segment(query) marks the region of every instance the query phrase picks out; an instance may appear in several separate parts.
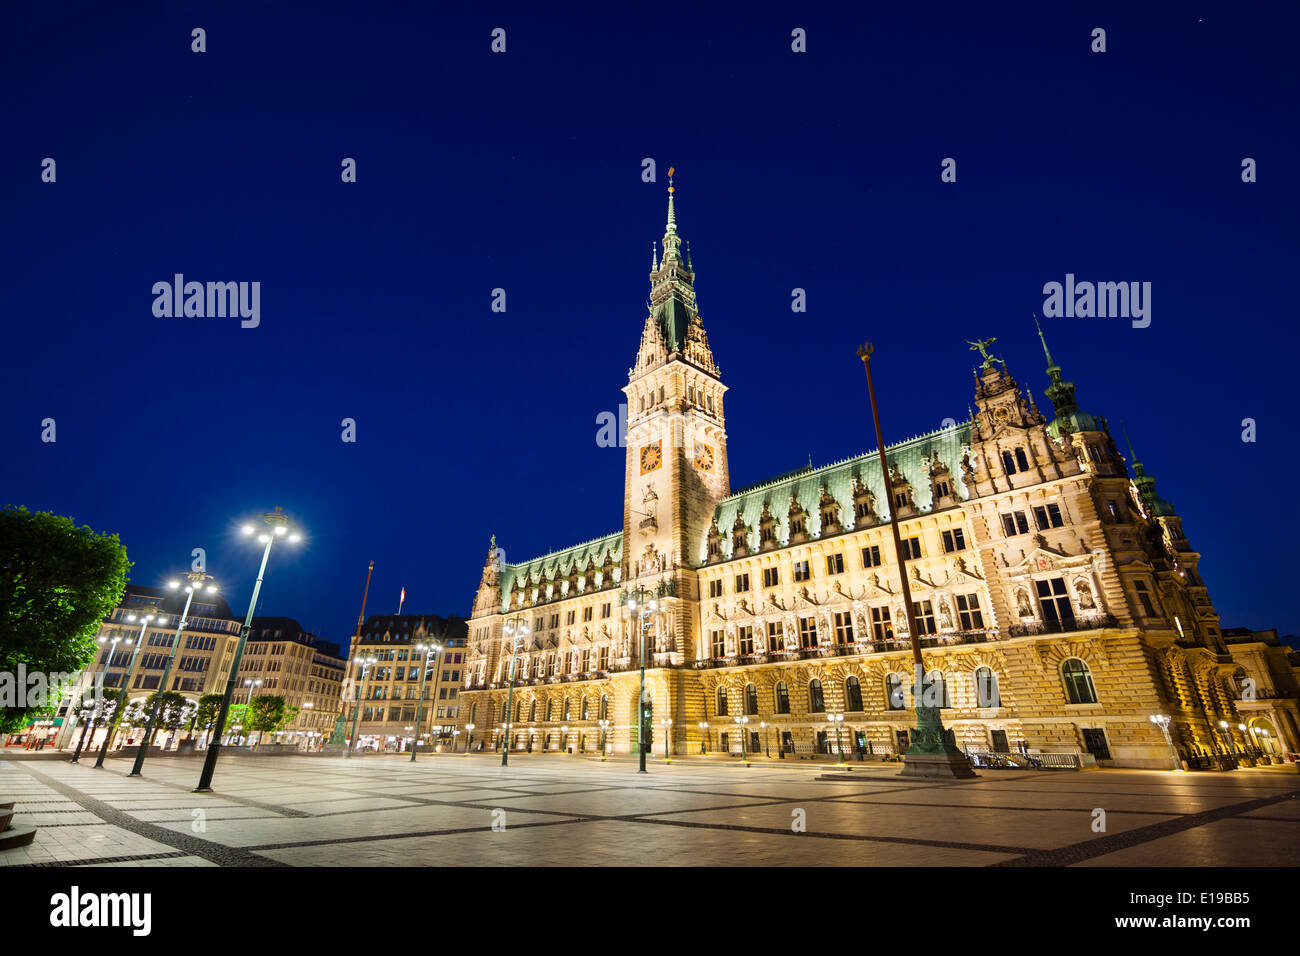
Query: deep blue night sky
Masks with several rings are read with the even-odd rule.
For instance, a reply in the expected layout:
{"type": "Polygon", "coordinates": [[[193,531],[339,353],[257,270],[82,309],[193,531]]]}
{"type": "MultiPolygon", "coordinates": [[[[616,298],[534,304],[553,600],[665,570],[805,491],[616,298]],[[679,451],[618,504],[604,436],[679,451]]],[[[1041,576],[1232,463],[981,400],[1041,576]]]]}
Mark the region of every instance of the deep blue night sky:
{"type": "Polygon", "coordinates": [[[274,553],[259,613],[286,615],[343,642],[355,623],[368,560],[376,561],[369,612],[393,613],[404,585],[408,612],[468,614],[491,532],[514,561],[619,529],[623,452],[596,447],[596,415],[617,408],[643,324],[651,241],[663,235],[667,166],[676,165],[679,231],[692,244],[700,308],[725,383],[733,487],[874,447],[856,344],[872,339],[887,440],[903,439],[967,414],[975,359],[962,339],[997,336],[994,349],[1041,401],[1046,377],[1030,314],[1042,313],[1043,283],[1065,278],[1153,283],[1151,327],[1116,319],[1048,319],[1044,332],[1085,408],[1128,428],[1142,461],[1181,514],[1224,624],[1300,630],[1290,561],[1294,537],[1297,212],[1297,11],[1244,11],[1233,3],[1171,4],[1162,12],[923,4],[903,13],[784,5],[714,14],[693,4],[620,5],[578,13],[535,4],[453,13],[413,4],[205,4],[187,3],[11,5],[0,21],[3,374],[0,378],[0,502],[59,512],[123,538],[137,583],[159,584],[200,546],[237,614],[245,610],[259,553],[233,531],[244,518],[281,504],[304,525],[307,545],[274,553]],[[179,272],[196,281],[261,281],[261,327],[243,330],[236,319],[155,318],[151,286],[179,272]],[[940,183],[942,158],[957,159],[958,183],[940,183]],[[791,313],[791,288],[807,289],[808,313],[791,313]],[[358,183],[340,182],[342,158],[358,160],[358,183]],[[492,28],[507,29],[507,53],[489,52],[492,28]],[[1242,157],[1258,160],[1258,183],[1241,182],[1242,157]],[[808,53],[790,52],[792,28],[807,29],[808,53]],[[194,26],[206,29],[208,53],[189,52],[194,26]],[[641,182],[642,158],[658,161],[659,182],[641,182]],[[1107,29],[1107,53],[1089,52],[1095,26],[1107,29]],[[358,443],[340,441],[342,418],[357,420],[358,443]],[[490,312],[492,288],[507,290],[508,312],[490,312]],[[57,160],[57,183],[39,181],[44,157],[57,160]],[[41,442],[42,419],[56,419],[57,443],[41,442]],[[1258,443],[1240,440],[1245,417],[1257,420],[1258,443]]]}

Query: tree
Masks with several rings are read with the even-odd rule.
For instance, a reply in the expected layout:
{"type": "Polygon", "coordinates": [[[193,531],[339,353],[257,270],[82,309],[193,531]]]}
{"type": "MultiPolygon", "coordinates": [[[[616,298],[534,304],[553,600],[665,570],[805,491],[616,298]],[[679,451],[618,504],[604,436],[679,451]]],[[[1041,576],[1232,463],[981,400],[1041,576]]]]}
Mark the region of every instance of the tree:
{"type": "MultiPolygon", "coordinates": [[[[85,526],[78,527],[71,518],[9,506],[0,511],[0,674],[18,674],[20,667],[28,674],[71,675],[85,668],[95,658],[97,628],[122,598],[131,564],[116,535],[99,534],[85,526]]],[[[17,699],[0,708],[0,733],[17,730],[35,717],[52,711],[59,699],[31,700],[22,686],[17,699]]]]}
{"type": "MultiPolygon", "coordinates": [[[[190,703],[180,694],[173,691],[156,692],[148,697],[144,703],[143,708],[146,720],[154,714],[156,709],[161,705],[161,710],[154,722],[154,734],[161,730],[178,730],[188,716],[187,709],[190,703]]],[[[146,743],[152,746],[152,739],[146,743]]]]}
{"type": "Polygon", "coordinates": [[[253,698],[250,705],[252,711],[248,722],[249,729],[259,731],[259,744],[262,733],[274,731],[280,726],[285,716],[286,704],[285,697],[278,695],[264,695],[253,698]]]}
{"type": "Polygon", "coordinates": [[[214,723],[224,696],[220,694],[208,694],[200,697],[198,704],[189,726],[191,739],[193,735],[193,730],[197,727],[202,731],[214,723]]]}

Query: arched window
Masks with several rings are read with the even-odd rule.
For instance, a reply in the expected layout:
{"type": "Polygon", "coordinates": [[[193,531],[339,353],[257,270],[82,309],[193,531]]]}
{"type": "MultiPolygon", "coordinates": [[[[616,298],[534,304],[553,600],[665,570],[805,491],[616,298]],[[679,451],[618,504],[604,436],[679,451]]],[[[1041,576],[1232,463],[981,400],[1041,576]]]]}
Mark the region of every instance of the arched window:
{"type": "Polygon", "coordinates": [[[1067,702],[1073,704],[1080,704],[1097,703],[1097,696],[1089,667],[1084,661],[1078,658],[1069,658],[1062,665],[1062,675],[1066,690],[1067,702]]]}
{"type": "Polygon", "coordinates": [[[819,679],[814,678],[809,683],[808,687],[809,709],[809,713],[821,713],[825,711],[823,690],[822,685],[819,679]]]}
{"type": "Polygon", "coordinates": [[[974,673],[975,694],[978,707],[984,708],[1000,706],[1000,695],[997,677],[990,667],[980,666],[974,673]]]}
{"type": "Polygon", "coordinates": [[[857,676],[849,676],[845,682],[845,687],[846,709],[851,712],[863,712],[863,703],[860,682],[857,676]]]}
{"type": "Polygon", "coordinates": [[[921,702],[923,706],[930,707],[951,708],[951,700],[948,686],[942,671],[935,670],[926,675],[923,680],[922,698],[921,702]]]}
{"type": "Polygon", "coordinates": [[[1029,471],[1029,464],[1027,460],[1026,454],[1023,448],[1017,448],[1015,451],[1015,455],[1017,467],[1022,471],[1029,471]]]}
{"type": "Polygon", "coordinates": [[[570,698],[566,697],[563,699],[562,720],[567,721],[569,720],[571,715],[570,702],[570,698]]]}
{"type": "MultiPolygon", "coordinates": [[[[515,708],[514,723],[520,722],[522,709],[522,701],[516,701],[515,708]]],[[[535,716],[535,701],[534,703],[534,718],[535,716]]]]}
{"type": "Polygon", "coordinates": [[[603,720],[608,718],[608,695],[602,695],[599,710],[599,719],[603,720]]]}
{"type": "Polygon", "coordinates": [[[774,691],[775,713],[780,714],[790,714],[790,708],[788,688],[786,682],[782,681],[777,683],[774,691]]]}
{"type": "Polygon", "coordinates": [[[475,723],[476,719],[477,703],[472,703],[470,707],[469,723],[475,723]]]}
{"type": "Polygon", "coordinates": [[[744,711],[746,715],[758,715],[758,703],[757,690],[755,685],[751,683],[745,686],[744,691],[744,711]]]}
{"type": "Polygon", "coordinates": [[[887,705],[889,710],[905,710],[905,698],[902,675],[897,674],[889,674],[886,679],[887,705]]]}
{"type": "Polygon", "coordinates": [[[719,716],[726,716],[728,713],[728,705],[726,689],[722,687],[718,687],[716,694],[716,714],[719,716]]]}
{"type": "Polygon", "coordinates": [[[581,702],[580,719],[586,722],[589,718],[589,700],[584,697],[581,702]]]}
{"type": "Polygon", "coordinates": [[[553,720],[553,700],[548,699],[545,712],[545,719],[548,723],[553,720]]]}
{"type": "MultiPolygon", "coordinates": [[[[530,705],[530,712],[529,721],[532,722],[536,721],[537,707],[537,702],[534,698],[530,705]]],[[[518,706],[517,704],[516,719],[518,722],[519,713],[518,706]]]]}

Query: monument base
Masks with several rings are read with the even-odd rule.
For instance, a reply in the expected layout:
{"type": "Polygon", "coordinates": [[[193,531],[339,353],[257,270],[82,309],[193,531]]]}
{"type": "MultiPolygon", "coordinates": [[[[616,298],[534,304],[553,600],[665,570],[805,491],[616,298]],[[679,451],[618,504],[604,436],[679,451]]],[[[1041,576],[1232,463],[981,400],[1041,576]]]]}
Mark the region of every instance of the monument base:
{"type": "Polygon", "coordinates": [[[970,779],[979,777],[971,767],[968,758],[963,754],[942,752],[935,754],[921,754],[907,753],[904,757],[904,767],[898,776],[905,777],[955,779],[970,779]]]}

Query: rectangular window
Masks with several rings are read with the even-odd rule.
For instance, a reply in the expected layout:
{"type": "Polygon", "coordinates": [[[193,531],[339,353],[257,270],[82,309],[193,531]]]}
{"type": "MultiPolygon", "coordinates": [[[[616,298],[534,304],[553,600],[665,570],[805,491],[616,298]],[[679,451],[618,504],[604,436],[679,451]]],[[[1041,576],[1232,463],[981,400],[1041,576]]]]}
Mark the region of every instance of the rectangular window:
{"type": "Polygon", "coordinates": [[[1044,530],[1053,527],[1063,527],[1063,520],[1059,506],[1055,504],[1049,504],[1045,506],[1037,506],[1033,508],[1036,526],[1038,530],[1044,530]]]}
{"type": "Polygon", "coordinates": [[[1156,613],[1154,609],[1146,582],[1138,579],[1134,584],[1136,590],[1137,596],[1146,617],[1157,617],[1156,613]]]}
{"type": "Polygon", "coordinates": [[[794,561],[793,570],[793,576],[795,582],[805,581],[810,579],[810,569],[808,560],[794,561]]]}
{"type": "Polygon", "coordinates": [[[861,552],[862,556],[863,567],[866,568],[876,567],[881,565],[880,550],[877,544],[872,546],[864,547],[861,552]]]}
{"type": "Polygon", "coordinates": [[[844,567],[843,555],[840,553],[826,555],[826,567],[828,575],[834,575],[843,573],[844,567]]]}
{"type": "Polygon", "coordinates": [[[1005,536],[1015,536],[1015,535],[1028,533],[1029,529],[1025,514],[1020,511],[1001,515],[1005,536]]]}
{"type": "Polygon", "coordinates": [[[885,606],[871,608],[871,615],[873,635],[876,640],[880,641],[893,640],[894,636],[889,608],[885,606]]]}
{"type": "Polygon", "coordinates": [[[602,619],[610,618],[611,612],[611,605],[608,601],[602,605],[602,613],[601,615],[602,619]]]}
{"type": "Polygon", "coordinates": [[[928,635],[934,635],[936,631],[935,619],[931,603],[928,599],[923,601],[913,602],[913,608],[919,634],[923,636],[928,635]]]}
{"type": "Polygon", "coordinates": [[[973,593],[968,595],[956,595],[956,601],[960,622],[961,630],[981,630],[984,626],[978,595],[973,593]]]}
{"type": "Polygon", "coordinates": [[[566,615],[566,625],[570,626],[575,624],[576,616],[576,610],[569,610],[566,615]]]}
{"type": "Polygon", "coordinates": [[[1044,620],[1050,630],[1073,630],[1075,626],[1074,613],[1063,578],[1057,578],[1036,581],[1036,588],[1044,620]]]}
{"type": "Polygon", "coordinates": [[[718,659],[725,657],[725,634],[723,630],[713,630],[710,635],[711,639],[711,650],[713,658],[718,659]]]}
{"type": "Polygon", "coordinates": [[[773,568],[764,568],[762,573],[763,583],[763,587],[767,588],[776,587],[779,583],[779,568],[771,567],[773,568]]]}
{"type": "Polygon", "coordinates": [[[768,623],[767,627],[768,641],[768,648],[769,652],[777,652],[784,649],[783,626],[782,622],[773,621],[768,623]]]}
{"type": "Polygon", "coordinates": [[[584,608],[583,609],[583,622],[588,622],[592,621],[593,615],[593,608],[589,606],[584,608]]]}
{"type": "Polygon", "coordinates": [[[719,579],[709,580],[709,597],[714,598],[721,597],[723,593],[723,582],[719,579]]]}
{"type": "Polygon", "coordinates": [[[813,648],[817,646],[817,631],[815,618],[811,617],[803,617],[799,619],[799,628],[800,646],[806,648],[813,648]]]}
{"type": "Polygon", "coordinates": [[[902,553],[905,559],[910,560],[915,560],[922,557],[920,541],[919,537],[913,536],[914,537],[902,539],[902,553]]]}
{"type": "Polygon", "coordinates": [[[738,628],[738,637],[739,653],[742,655],[752,655],[754,651],[753,626],[742,626],[738,628]]]}
{"type": "Polygon", "coordinates": [[[750,591],[750,581],[748,573],[735,575],[735,591],[739,593],[750,591]]]}
{"type": "Polygon", "coordinates": [[[836,613],[834,617],[835,639],[836,643],[841,644],[853,643],[854,639],[853,620],[851,611],[843,613],[836,613]]]}
{"type": "Polygon", "coordinates": [[[944,530],[942,534],[945,552],[950,553],[957,551],[964,550],[966,546],[964,539],[964,532],[960,529],[944,530]]]}

